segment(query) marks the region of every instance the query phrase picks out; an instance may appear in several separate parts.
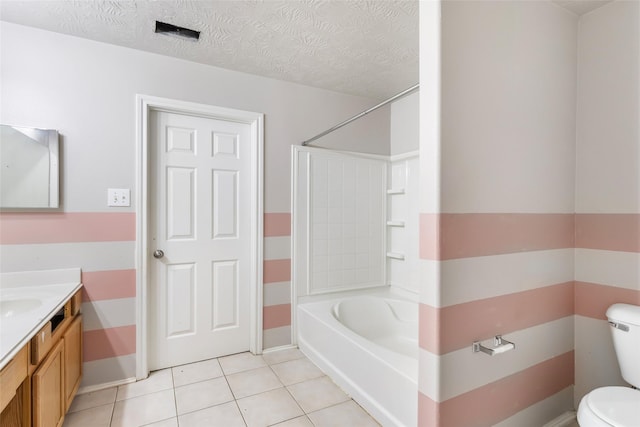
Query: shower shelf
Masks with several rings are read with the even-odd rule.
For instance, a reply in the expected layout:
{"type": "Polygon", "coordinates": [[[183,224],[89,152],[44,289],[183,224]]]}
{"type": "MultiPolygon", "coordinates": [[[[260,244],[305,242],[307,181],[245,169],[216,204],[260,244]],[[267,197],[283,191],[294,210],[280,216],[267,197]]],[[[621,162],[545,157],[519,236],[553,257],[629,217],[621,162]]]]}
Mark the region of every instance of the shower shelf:
{"type": "Polygon", "coordinates": [[[390,195],[405,194],[405,189],[403,188],[397,188],[393,189],[389,189],[387,190],[387,194],[390,195]]]}
{"type": "Polygon", "coordinates": [[[387,221],[386,225],[392,227],[405,227],[405,222],[403,221],[387,221]]]}
{"type": "Polygon", "coordinates": [[[403,260],[405,259],[405,255],[400,253],[388,252],[386,254],[387,259],[388,258],[390,258],[399,260],[403,260]]]}

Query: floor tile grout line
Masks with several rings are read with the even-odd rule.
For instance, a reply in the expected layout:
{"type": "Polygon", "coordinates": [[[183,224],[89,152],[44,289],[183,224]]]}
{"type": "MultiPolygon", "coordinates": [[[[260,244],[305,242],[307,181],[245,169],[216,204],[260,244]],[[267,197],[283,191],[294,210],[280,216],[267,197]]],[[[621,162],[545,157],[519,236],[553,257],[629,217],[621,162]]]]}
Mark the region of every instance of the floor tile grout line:
{"type": "Polygon", "coordinates": [[[174,403],[175,411],[176,425],[179,427],[180,425],[180,421],[178,415],[178,408],[176,392],[175,380],[174,376],[174,372],[173,368],[175,367],[170,367],[172,388],[173,394],[174,403]]]}
{"type": "Polygon", "coordinates": [[[177,417],[171,417],[167,418],[160,420],[149,423],[139,426],[137,427],[145,427],[158,423],[169,420],[175,418],[176,418],[176,422],[178,422],[177,417]]]}
{"type": "Polygon", "coordinates": [[[239,413],[240,413],[242,419],[245,426],[246,427],[248,427],[248,424],[245,418],[239,405],[237,400],[234,400],[234,402],[237,408],[239,413]]]}
{"type": "Polygon", "coordinates": [[[249,427],[248,426],[247,420],[246,420],[238,403],[238,400],[235,395],[228,380],[227,376],[221,366],[221,371],[223,372],[223,376],[231,393],[233,398],[233,402],[235,403],[237,409],[240,414],[242,419],[245,426],[245,427],[249,427]]]}
{"type": "Polygon", "coordinates": [[[305,412],[304,409],[300,406],[299,402],[295,398],[288,389],[289,385],[284,384],[284,382],[280,378],[276,372],[272,370],[276,376],[283,385],[283,386],[287,392],[291,397],[299,408],[300,408],[304,415],[305,412]]]}
{"type": "Polygon", "coordinates": [[[185,384],[182,384],[174,387],[174,389],[181,388],[204,382],[213,380],[218,379],[223,377],[225,375],[221,375],[216,377],[206,378],[202,379],[185,384]]]}
{"type": "Polygon", "coordinates": [[[109,419],[109,427],[111,427],[111,426],[113,422],[113,418],[115,410],[115,401],[112,405],[111,412],[109,419]]]}
{"type": "MultiPolygon", "coordinates": [[[[287,392],[292,398],[301,410],[306,418],[314,425],[315,425],[311,419],[311,418],[307,416],[311,413],[334,406],[339,404],[347,401],[340,402],[317,410],[308,412],[303,408],[295,397],[289,389],[290,386],[297,385],[305,382],[314,380],[320,378],[326,377],[332,379],[321,370],[322,376],[307,379],[293,383],[284,386],[287,392]]],[[[341,389],[340,390],[348,397],[348,401],[354,399],[350,396],[341,389]]],[[[296,360],[302,359],[304,357],[299,357],[301,358],[291,360],[291,361],[296,360]]],[[[280,379],[280,378],[274,370],[275,375],[280,379]]],[[[284,361],[283,364],[289,361],[284,361]]],[[[273,365],[269,365],[270,368],[273,365]]],[[[280,363],[275,363],[278,364],[280,363]]]]}
{"type": "MultiPolygon", "coordinates": [[[[301,411],[304,416],[308,418],[306,411],[304,410],[296,398],[292,394],[288,388],[288,386],[284,386],[284,387],[286,391],[296,404],[301,411]]],[[[289,420],[284,420],[280,422],[288,421],[289,420]]],[[[289,418],[291,419],[296,418],[298,417],[292,417],[294,418],[289,418]]]]}
{"type": "Polygon", "coordinates": [[[111,413],[109,421],[109,427],[111,427],[113,423],[113,419],[115,414],[115,408],[117,401],[117,397],[118,391],[120,386],[116,386],[118,387],[115,387],[115,392],[114,401],[112,402],[112,406],[111,413]]]}
{"type": "MultiPolygon", "coordinates": [[[[352,398],[349,394],[345,393],[348,399],[344,401],[335,403],[309,412],[305,411],[288,387],[294,386],[309,381],[316,380],[320,378],[327,377],[335,384],[331,378],[321,371],[321,375],[316,377],[304,379],[290,384],[285,384],[273,367],[281,364],[303,359],[307,357],[303,354],[298,357],[288,360],[284,360],[273,363],[269,363],[260,356],[265,365],[226,374],[220,363],[219,358],[213,358],[217,361],[228,388],[230,390],[232,399],[241,415],[244,425],[248,427],[248,424],[238,402],[241,399],[246,398],[273,391],[283,387],[293,400],[302,413],[302,415],[284,419],[273,425],[289,421],[296,418],[304,417],[313,425],[315,425],[309,416],[311,414],[337,406],[352,401],[377,423],[377,421],[352,398]],[[266,390],[239,398],[233,390],[229,381],[229,376],[268,367],[270,371],[282,386],[274,389],[266,390]]],[[[164,421],[175,418],[178,426],[180,425],[178,413],[178,408],[176,390],[176,384],[174,374],[174,367],[167,368],[171,377],[171,386],[170,388],[173,392],[173,397],[175,409],[175,417],[171,417],[166,419],[155,421],[151,424],[164,421]]],[[[117,398],[122,386],[115,386],[115,395],[111,407],[109,426],[113,427],[115,412],[115,407],[118,402],[117,398]]],[[[169,390],[169,387],[164,389],[151,391],[137,396],[128,397],[119,401],[124,401],[147,395],[169,390]]],[[[219,378],[219,377],[207,378],[178,386],[182,387],[219,378]]],[[[232,402],[230,401],[187,412],[191,413],[232,402]]],[[[94,407],[84,409],[86,410],[94,408],[94,407]]],[[[345,392],[340,388],[343,393],[345,392]]]]}
{"type": "MultiPolygon", "coordinates": [[[[272,366],[279,363],[276,363],[268,367],[273,371],[276,376],[283,384],[283,386],[287,392],[291,397],[298,407],[302,412],[304,417],[309,420],[309,421],[314,427],[315,425],[308,414],[302,407],[298,401],[295,397],[291,392],[288,387],[295,384],[299,384],[307,380],[300,381],[296,383],[287,385],[284,384],[276,372],[272,368],[272,366]]],[[[292,419],[300,417],[301,416],[293,417],[292,418],[280,421],[280,423],[283,422],[288,421],[292,419]]],[[[292,359],[297,360],[302,359],[302,357],[298,359],[292,359]]],[[[323,371],[323,376],[327,376],[324,373],[323,371]]],[[[285,363],[289,361],[285,361],[281,363],[285,363]]]]}

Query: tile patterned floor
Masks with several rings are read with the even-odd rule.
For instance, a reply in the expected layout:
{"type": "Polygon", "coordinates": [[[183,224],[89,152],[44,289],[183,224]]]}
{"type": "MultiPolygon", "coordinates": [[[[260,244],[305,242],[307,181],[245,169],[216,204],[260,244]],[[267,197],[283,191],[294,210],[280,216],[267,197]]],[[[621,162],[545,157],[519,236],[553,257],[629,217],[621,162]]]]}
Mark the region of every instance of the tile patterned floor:
{"type": "Polygon", "coordinates": [[[62,427],[136,427],[140,426],[159,427],[264,427],[268,426],[289,427],[375,427],[380,425],[327,377],[296,348],[258,355],[243,353],[153,372],[143,381],[76,396],[62,427]]]}

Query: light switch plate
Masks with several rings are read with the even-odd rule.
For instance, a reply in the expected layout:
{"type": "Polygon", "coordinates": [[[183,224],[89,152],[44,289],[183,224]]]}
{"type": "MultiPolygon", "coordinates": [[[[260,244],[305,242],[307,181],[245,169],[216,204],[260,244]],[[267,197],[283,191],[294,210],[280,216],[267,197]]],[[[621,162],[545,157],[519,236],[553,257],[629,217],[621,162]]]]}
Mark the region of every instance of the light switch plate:
{"type": "Polygon", "coordinates": [[[113,189],[109,188],[108,191],[108,206],[119,207],[126,207],[130,206],[130,189],[113,189]]]}

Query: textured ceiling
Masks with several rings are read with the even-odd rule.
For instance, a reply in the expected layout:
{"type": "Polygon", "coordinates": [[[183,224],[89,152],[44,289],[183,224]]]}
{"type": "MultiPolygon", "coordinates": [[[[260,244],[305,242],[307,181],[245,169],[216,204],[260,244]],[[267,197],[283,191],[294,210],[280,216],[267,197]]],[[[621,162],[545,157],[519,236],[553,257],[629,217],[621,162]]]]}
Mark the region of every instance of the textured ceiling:
{"type": "Polygon", "coordinates": [[[418,0],[413,0],[251,0],[215,1],[193,0],[151,1],[108,1],[104,0],[80,1],[18,1],[2,0],[0,4],[0,20],[11,22],[212,65],[224,68],[382,100],[418,83],[418,0]],[[156,20],[201,31],[200,41],[196,42],[154,33],[156,20]]]}
{"type": "MultiPolygon", "coordinates": [[[[418,83],[418,0],[77,0],[0,0],[0,19],[6,21],[198,62],[229,69],[377,99],[387,98],[418,83]],[[195,42],[153,33],[156,20],[201,31],[200,42],[195,42]]],[[[558,5],[579,15],[586,13],[613,0],[550,0],[558,5]]]]}

